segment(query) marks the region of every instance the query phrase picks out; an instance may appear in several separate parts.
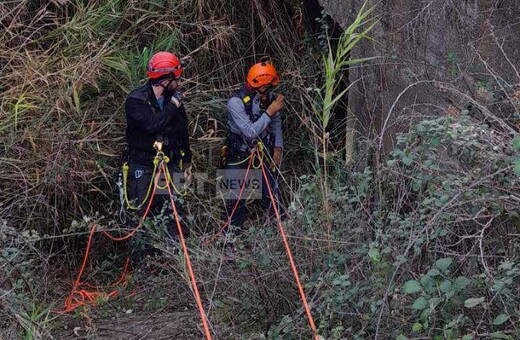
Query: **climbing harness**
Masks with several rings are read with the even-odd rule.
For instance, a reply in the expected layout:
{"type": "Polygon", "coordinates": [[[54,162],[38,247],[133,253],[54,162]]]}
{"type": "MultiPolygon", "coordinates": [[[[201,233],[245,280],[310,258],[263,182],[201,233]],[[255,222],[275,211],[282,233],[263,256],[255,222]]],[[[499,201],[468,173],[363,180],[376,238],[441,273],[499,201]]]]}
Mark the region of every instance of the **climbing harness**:
{"type": "MultiPolygon", "coordinates": [[[[159,163],[162,159],[167,165],[170,161],[169,157],[165,155],[162,151],[162,143],[156,141],[153,145],[159,147],[158,152],[153,161],[153,165],[152,176],[149,183],[147,191],[144,198],[139,204],[135,205],[129,200],[128,195],[128,175],[130,167],[127,162],[124,163],[122,169],[122,184],[120,188],[120,199],[122,190],[122,194],[123,200],[120,201],[122,205],[121,210],[124,210],[124,206],[126,205],[126,208],[132,210],[137,210],[141,209],[146,202],[150,199],[150,195],[152,187],[158,173],[157,168],[158,170],[159,163]]],[[[171,176],[170,171],[167,171],[164,175],[167,181],[169,181],[173,188],[176,193],[181,196],[186,196],[188,192],[187,188],[183,191],[179,190],[175,184],[171,176]]],[[[166,186],[159,186],[158,189],[166,189],[166,186]]],[[[138,170],[145,171],[140,169],[138,170]]],[[[135,176],[133,177],[139,178],[135,176]]],[[[119,181],[117,184],[119,185],[119,181]]]]}
{"type": "Polygon", "coordinates": [[[262,161],[261,157],[263,157],[264,149],[263,143],[259,141],[256,147],[252,149],[249,155],[244,159],[237,162],[232,163],[228,163],[228,165],[240,165],[248,162],[242,183],[234,206],[225,223],[220,228],[219,232],[211,236],[206,240],[205,239],[204,244],[208,244],[224,232],[224,230],[228,227],[231,220],[237,209],[242,196],[249,173],[251,169],[258,169],[261,167],[262,161]],[[256,157],[259,162],[257,166],[254,163],[256,157]]]}

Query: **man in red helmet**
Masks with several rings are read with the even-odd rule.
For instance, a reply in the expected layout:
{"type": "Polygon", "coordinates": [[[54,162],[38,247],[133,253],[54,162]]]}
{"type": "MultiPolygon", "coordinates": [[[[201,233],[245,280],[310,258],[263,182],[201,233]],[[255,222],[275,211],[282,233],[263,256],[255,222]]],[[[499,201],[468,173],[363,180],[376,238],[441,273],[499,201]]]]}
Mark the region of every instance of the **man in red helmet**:
{"type": "MultiPolygon", "coordinates": [[[[183,71],[183,67],[176,55],[168,52],[158,52],[151,57],[148,64],[146,73],[149,79],[146,84],[132,91],[127,98],[125,104],[126,122],[127,155],[129,168],[127,189],[129,198],[135,206],[140,206],[139,212],[142,213],[148,202],[145,202],[152,179],[154,166],[153,161],[157,151],[153,146],[156,141],[162,142],[162,150],[169,159],[168,168],[174,181],[178,186],[182,176],[188,182],[191,178],[191,155],[189,139],[187,116],[179,89],[179,78],[183,71]]],[[[168,196],[159,196],[154,199],[152,211],[156,214],[166,205],[167,231],[171,238],[176,239],[178,234],[175,222],[172,217],[168,196]]]]}
{"type": "MultiPolygon", "coordinates": [[[[232,95],[227,104],[229,133],[226,142],[227,151],[226,158],[226,168],[230,170],[245,169],[248,164],[247,159],[259,142],[263,144],[265,167],[268,172],[269,181],[277,202],[279,202],[280,196],[277,184],[271,171],[272,167],[267,164],[279,167],[281,163],[283,146],[282,123],[280,112],[284,105],[284,96],[280,94],[276,95],[271,91],[279,82],[279,76],[274,66],[269,62],[261,62],[252,66],[248,73],[246,81],[238,91],[232,95]]],[[[241,197],[238,203],[236,199],[239,195],[239,189],[232,192],[226,206],[228,217],[232,214],[230,224],[233,232],[240,233],[245,217],[245,197],[241,197]]],[[[265,182],[262,177],[262,198],[264,208],[272,213],[272,208],[268,190],[265,182]]]]}

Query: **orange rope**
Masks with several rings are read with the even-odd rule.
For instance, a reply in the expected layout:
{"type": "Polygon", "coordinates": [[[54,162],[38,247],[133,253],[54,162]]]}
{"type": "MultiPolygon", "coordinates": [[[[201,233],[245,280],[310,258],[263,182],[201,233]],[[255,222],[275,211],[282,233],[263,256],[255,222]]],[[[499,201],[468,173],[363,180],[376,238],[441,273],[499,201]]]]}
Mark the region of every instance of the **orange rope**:
{"type": "MultiPolygon", "coordinates": [[[[118,295],[117,289],[107,293],[96,291],[92,292],[82,289],[77,289],[82,285],[98,290],[103,287],[81,282],[81,278],[85,269],[92,245],[93,236],[96,229],[97,225],[93,223],[89,236],[85,252],[81,266],[71,291],[65,302],[65,309],[57,312],[66,313],[74,310],[77,308],[88,304],[95,305],[98,298],[108,298],[118,295]]],[[[167,187],[175,216],[178,230],[182,245],[183,250],[190,275],[192,287],[202,320],[207,340],[212,340],[208,324],[206,315],[203,308],[194,273],[182,230],[178,213],[174,201],[169,181],[167,181],[167,187]]],[[[105,236],[115,241],[122,241],[128,239],[134,235],[144,222],[150,210],[157,187],[161,172],[167,173],[166,165],[161,160],[154,183],[154,187],[146,209],[137,227],[122,237],[116,237],[105,231],[102,231],[105,236]]],[[[123,273],[120,279],[110,285],[109,287],[114,287],[125,281],[129,260],[127,259],[123,273]]]]}
{"type": "MultiPolygon", "coordinates": [[[[89,236],[82,264],[72,289],[64,304],[64,310],[58,311],[60,313],[67,313],[76,309],[77,308],[88,304],[95,305],[98,298],[109,298],[118,294],[118,290],[117,289],[107,293],[95,291],[96,292],[90,292],[83,289],[77,289],[83,285],[98,290],[103,288],[103,287],[81,282],[81,278],[85,268],[92,244],[93,235],[98,225],[94,224],[93,223],[89,236]]],[[[108,287],[113,287],[125,282],[129,263],[129,259],[127,257],[123,271],[120,278],[108,287]]]]}
{"type": "MultiPolygon", "coordinates": [[[[160,178],[160,176],[162,172],[162,167],[158,168],[157,173],[155,176],[154,185],[153,190],[149,199],[148,204],[143,215],[138,224],[137,227],[124,236],[118,237],[112,235],[108,232],[103,230],[102,232],[109,238],[112,240],[117,241],[122,241],[128,239],[133,236],[142,225],[144,222],[150,210],[156,191],[158,182],[160,178]]],[[[162,162],[161,160],[161,164],[165,164],[162,162]]]]}
{"type": "Polygon", "coordinates": [[[238,207],[239,204],[245,187],[249,172],[251,168],[253,161],[254,157],[254,153],[251,153],[249,157],[249,161],[247,166],[245,175],[244,176],[244,180],[241,187],[235,204],[234,207],[229,215],[227,220],[224,224],[220,229],[219,232],[209,237],[204,243],[205,245],[212,241],[222,233],[229,224],[238,207]]]}
{"type": "MultiPolygon", "coordinates": [[[[89,304],[94,305],[99,297],[108,298],[118,295],[118,290],[113,290],[109,293],[99,292],[90,292],[83,289],[77,290],[82,285],[97,289],[102,287],[80,282],[85,269],[88,257],[91,249],[93,237],[97,225],[93,223],[89,236],[82,264],[79,271],[71,292],[65,302],[65,309],[60,313],[66,313],[74,310],[80,306],[89,304]]],[[[316,328],[299,276],[283,226],[261,155],[256,151],[270,197],[276,215],[279,228],[290,263],[307,316],[316,340],[319,339],[316,328]]],[[[208,320],[203,307],[189,255],[186,243],[173,197],[172,191],[168,180],[166,183],[170,199],[175,216],[178,231],[184,255],[189,272],[192,287],[203,325],[206,337],[208,340],[212,339],[208,324],[208,320]]],[[[125,240],[133,236],[142,225],[148,214],[154,197],[161,172],[166,173],[167,169],[162,161],[160,167],[155,178],[154,187],[146,209],[137,227],[123,237],[116,237],[105,231],[102,231],[104,235],[115,241],[120,241],[125,240]]],[[[244,182],[241,188],[237,202],[221,231],[222,232],[229,223],[238,206],[255,154],[251,154],[245,176],[244,182]]],[[[112,287],[124,282],[126,277],[129,260],[127,258],[121,278],[109,286],[112,287]]]]}
{"type": "MultiPolygon", "coordinates": [[[[113,290],[109,293],[99,292],[98,291],[92,292],[82,289],[77,290],[80,286],[84,286],[98,290],[103,288],[103,287],[81,282],[81,278],[85,269],[92,245],[93,236],[98,224],[93,224],[89,236],[85,252],[81,266],[71,291],[65,302],[65,309],[57,312],[62,313],[66,313],[74,310],[77,308],[88,304],[95,305],[98,298],[109,298],[118,295],[118,290],[113,290]]],[[[152,193],[144,213],[137,227],[122,237],[116,237],[103,230],[102,233],[109,238],[115,241],[122,241],[128,239],[134,235],[144,222],[150,210],[156,190],[158,181],[163,167],[161,166],[157,172],[152,193]]],[[[119,280],[108,286],[113,287],[125,282],[129,263],[129,259],[127,258],[123,272],[119,280]]]]}
{"type": "MultiPolygon", "coordinates": [[[[169,181],[166,181],[168,191],[171,203],[174,213],[177,227],[184,255],[189,272],[190,277],[191,281],[192,287],[198,307],[200,315],[202,320],[205,333],[207,339],[210,340],[212,339],[207,320],[207,317],[204,310],[200,296],[197,286],[195,277],[193,269],[191,263],[187,247],[185,240],[180,222],[180,219],[176,208],[171,189],[169,181]]],[[[166,165],[162,164],[163,171],[166,171],[164,166],[166,165]]]]}
{"type": "Polygon", "coordinates": [[[267,174],[265,168],[263,161],[261,161],[261,167],[264,179],[266,182],[266,184],[277,220],[279,228],[289,260],[301,298],[308,318],[309,324],[313,332],[315,340],[319,340],[319,338],[315,324],[304,292],[303,287],[300,281],[299,276],[292,254],[281,220],[277,205],[275,201],[274,197],[267,174]]]}

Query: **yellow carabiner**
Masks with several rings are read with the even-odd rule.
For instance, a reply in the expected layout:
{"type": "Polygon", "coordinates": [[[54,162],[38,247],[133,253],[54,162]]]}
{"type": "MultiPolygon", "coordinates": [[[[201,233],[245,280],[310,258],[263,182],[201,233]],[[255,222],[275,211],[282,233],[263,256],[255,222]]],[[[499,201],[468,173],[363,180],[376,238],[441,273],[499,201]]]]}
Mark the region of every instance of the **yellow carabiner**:
{"type": "Polygon", "coordinates": [[[153,145],[153,146],[158,152],[162,152],[162,150],[163,142],[157,141],[155,141],[153,145]]]}
{"type": "Polygon", "coordinates": [[[257,148],[260,154],[263,154],[264,148],[264,144],[260,141],[258,141],[257,144],[257,148]]]}

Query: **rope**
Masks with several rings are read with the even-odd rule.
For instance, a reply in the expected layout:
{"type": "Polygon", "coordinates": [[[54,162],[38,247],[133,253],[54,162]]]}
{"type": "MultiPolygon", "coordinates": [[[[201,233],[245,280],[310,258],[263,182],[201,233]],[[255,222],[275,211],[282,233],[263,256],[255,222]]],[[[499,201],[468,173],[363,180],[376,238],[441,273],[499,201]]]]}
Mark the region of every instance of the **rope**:
{"type": "MultiPolygon", "coordinates": [[[[109,298],[118,294],[118,290],[114,290],[109,293],[97,292],[90,292],[83,289],[78,291],[78,288],[82,285],[98,290],[102,287],[98,286],[94,286],[87,283],[82,283],[81,280],[91,249],[93,236],[98,224],[93,224],[89,236],[84,256],[83,261],[72,289],[68,297],[65,301],[65,308],[59,313],[66,313],[74,310],[77,308],[88,304],[95,305],[98,298],[109,298]],[[79,297],[75,297],[77,294],[79,297]]],[[[113,236],[108,232],[103,230],[102,233],[110,239],[116,241],[122,241],[128,239],[134,235],[144,222],[150,210],[156,190],[161,171],[162,171],[165,163],[161,160],[159,169],[157,175],[154,174],[154,184],[150,199],[143,215],[137,227],[124,236],[120,237],[113,236]]],[[[124,281],[126,277],[128,267],[129,259],[127,258],[123,273],[118,281],[110,285],[110,287],[118,285],[124,281]]],[[[158,168],[156,163],[155,169],[158,168]]]]}
{"type": "Polygon", "coordinates": [[[235,166],[243,164],[247,161],[250,160],[248,159],[252,156],[252,152],[248,157],[240,161],[231,163],[228,163],[228,165],[235,166]]]}
{"type": "MultiPolygon", "coordinates": [[[[242,184],[235,204],[230,214],[229,215],[227,220],[217,233],[214,234],[209,237],[204,243],[206,245],[210,242],[212,241],[222,233],[229,224],[231,222],[233,215],[234,215],[239,204],[245,187],[249,172],[252,167],[253,161],[255,155],[256,154],[252,153],[244,160],[249,160],[244,177],[243,183],[242,184]]],[[[230,163],[229,163],[229,165],[234,165],[230,163]]],[[[240,164],[244,163],[242,161],[240,164]]]]}
{"type": "MultiPolygon", "coordinates": [[[[182,197],[186,196],[188,192],[188,191],[187,187],[186,190],[182,193],[178,190],[173,180],[169,171],[166,174],[167,181],[169,181],[173,188],[176,193],[182,197]]],[[[163,188],[161,189],[166,189],[166,186],[163,188]]]]}
{"type": "MultiPolygon", "coordinates": [[[[97,300],[100,298],[108,299],[115,296],[119,293],[117,288],[107,293],[97,291],[105,287],[80,282],[85,269],[92,245],[93,236],[98,225],[93,224],[90,232],[81,267],[75,280],[71,291],[69,295],[66,299],[64,309],[57,313],[67,313],[72,311],[81,306],[89,305],[95,305],[97,300]],[[96,291],[88,291],[84,289],[78,289],[83,285],[96,291]]],[[[180,219],[174,202],[169,180],[166,180],[166,186],[173,209],[186,263],[189,270],[191,281],[191,286],[198,306],[207,340],[212,339],[208,324],[207,317],[204,311],[190,259],[186,243],[180,223],[180,219]]],[[[133,236],[142,225],[150,210],[156,190],[159,187],[158,182],[162,172],[168,179],[168,170],[165,164],[166,162],[161,158],[159,165],[158,167],[156,163],[153,179],[153,189],[148,204],[140,221],[137,227],[124,236],[118,237],[114,236],[103,230],[102,233],[109,238],[115,241],[123,241],[133,236]]],[[[128,269],[129,259],[127,258],[121,278],[107,287],[114,287],[125,282],[128,269]]]]}
{"type": "Polygon", "coordinates": [[[141,208],[144,203],[148,200],[152,186],[152,184],[154,181],[154,176],[156,172],[158,164],[156,161],[157,157],[154,160],[154,168],[152,172],[154,174],[152,177],[145,196],[143,199],[143,201],[136,206],[133,206],[128,198],[127,187],[128,173],[129,167],[127,163],[126,162],[123,166],[123,186],[124,198],[128,208],[132,210],[137,210],[141,208]]]}
{"type": "MultiPolygon", "coordinates": [[[[207,317],[204,310],[198,289],[197,287],[196,280],[190,259],[189,254],[185,240],[180,222],[180,220],[175,204],[173,197],[172,191],[170,187],[170,184],[167,180],[167,187],[174,213],[177,227],[185,259],[186,259],[186,264],[188,268],[191,281],[192,289],[194,293],[197,304],[202,321],[206,337],[208,340],[212,339],[208,324],[207,317]]],[[[162,164],[162,168],[165,173],[167,171],[164,164],[162,164]]]]}
{"type": "MultiPolygon", "coordinates": [[[[180,218],[173,198],[172,187],[177,191],[165,164],[169,160],[162,158],[159,152],[154,161],[154,174],[145,198],[138,208],[147,200],[151,190],[150,199],[143,215],[137,227],[124,236],[116,237],[103,230],[102,234],[115,241],[121,241],[132,237],[142,225],[150,210],[156,191],[161,173],[166,175],[166,186],[175,217],[181,244],[191,280],[191,285],[201,318],[205,334],[208,340],[212,339],[206,314],[203,307],[185,239],[180,222],[180,218]],[[153,191],[151,189],[153,181],[153,191]]],[[[300,295],[311,328],[316,340],[320,340],[311,312],[292,254],[273,193],[262,157],[263,146],[259,145],[246,159],[237,164],[242,164],[249,160],[244,180],[236,204],[220,232],[228,226],[237,208],[244,189],[249,172],[252,167],[261,169],[276,217],[279,228],[300,295]],[[255,157],[260,161],[258,166],[254,164],[255,157]]],[[[98,298],[110,298],[118,294],[119,290],[115,289],[107,293],[96,291],[92,292],[78,288],[83,285],[98,290],[104,287],[81,282],[81,278],[85,269],[92,245],[93,236],[98,225],[93,224],[91,229],[82,263],[72,289],[65,302],[65,308],[59,313],[66,313],[88,304],[95,305],[98,298]]],[[[125,283],[129,261],[127,257],[121,277],[107,287],[112,287],[125,283]]],[[[126,188],[126,180],[127,174],[124,173],[125,199],[128,203],[126,188]]]]}
{"type": "Polygon", "coordinates": [[[144,222],[150,210],[156,190],[158,186],[158,182],[162,171],[163,161],[160,162],[160,167],[156,167],[157,171],[157,174],[154,173],[153,180],[154,185],[153,188],[152,193],[144,213],[139,222],[136,228],[132,230],[127,234],[123,236],[119,237],[111,235],[109,232],[103,230],[102,233],[110,239],[114,241],[121,241],[126,240],[133,236],[142,225],[144,222]]]}
{"type": "Polygon", "coordinates": [[[294,275],[295,279],[307,316],[309,323],[314,335],[315,340],[319,340],[320,339],[318,335],[316,327],[306,297],[302,284],[301,284],[299,276],[286,235],[282,224],[280,215],[278,209],[265,168],[264,164],[265,163],[261,162],[261,166],[262,172],[270,197],[271,202],[276,216],[279,229],[281,235],[284,243],[285,249],[289,259],[290,265],[294,275]]]}
{"type": "MultiPolygon", "coordinates": [[[[120,292],[116,289],[108,293],[96,291],[90,292],[84,289],[78,289],[81,285],[98,290],[105,288],[105,287],[93,285],[81,282],[81,278],[85,269],[92,245],[93,236],[97,228],[97,224],[92,224],[83,260],[72,289],[64,304],[64,309],[57,313],[67,313],[72,311],[81,306],[88,305],[86,304],[95,305],[99,298],[107,299],[111,297],[115,296],[120,292]]],[[[121,284],[126,283],[126,276],[128,271],[129,259],[127,257],[123,271],[119,279],[107,287],[114,287],[121,284]]]]}

